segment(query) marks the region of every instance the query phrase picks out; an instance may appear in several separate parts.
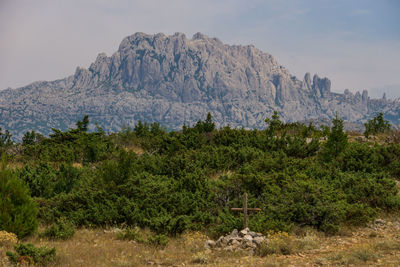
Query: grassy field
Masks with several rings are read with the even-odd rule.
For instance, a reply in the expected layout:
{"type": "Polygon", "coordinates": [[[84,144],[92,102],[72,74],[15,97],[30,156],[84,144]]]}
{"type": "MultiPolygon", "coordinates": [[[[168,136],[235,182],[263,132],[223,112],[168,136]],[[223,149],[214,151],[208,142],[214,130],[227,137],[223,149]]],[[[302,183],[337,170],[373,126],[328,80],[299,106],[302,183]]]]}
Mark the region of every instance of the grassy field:
{"type": "MultiPolygon", "coordinates": [[[[265,256],[253,255],[247,251],[232,252],[222,251],[211,251],[204,248],[204,241],[209,237],[197,232],[184,234],[178,237],[171,238],[167,246],[161,247],[118,239],[115,229],[79,229],[71,239],[64,241],[51,241],[42,239],[35,235],[25,240],[39,246],[57,247],[57,260],[48,266],[126,266],[255,266],[400,266],[400,215],[385,218],[381,221],[363,228],[344,229],[336,236],[327,236],[314,230],[301,228],[295,229],[293,234],[281,240],[275,238],[265,256]],[[281,246],[285,247],[285,256],[280,251],[281,246]]],[[[12,245],[4,242],[0,249],[0,261],[3,266],[10,266],[4,252],[12,249],[12,245]]]]}

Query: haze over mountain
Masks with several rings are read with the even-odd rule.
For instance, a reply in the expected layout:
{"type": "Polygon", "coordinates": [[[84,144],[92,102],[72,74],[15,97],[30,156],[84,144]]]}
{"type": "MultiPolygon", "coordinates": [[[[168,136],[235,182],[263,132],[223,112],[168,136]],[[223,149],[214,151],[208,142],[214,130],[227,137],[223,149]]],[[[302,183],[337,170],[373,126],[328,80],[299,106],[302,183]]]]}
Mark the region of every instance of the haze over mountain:
{"type": "Polygon", "coordinates": [[[261,128],[265,127],[264,119],[277,110],[284,121],[302,121],[312,119],[331,119],[337,113],[346,120],[361,123],[382,111],[392,123],[400,124],[400,100],[370,99],[367,91],[352,93],[348,90],[341,94],[331,92],[331,80],[306,73],[301,81],[292,75],[286,68],[278,64],[272,56],[259,50],[251,45],[245,46],[227,45],[215,38],[210,38],[200,33],[195,34],[190,40],[182,32],[169,36],[163,34],[148,35],[141,32],[124,38],[118,49],[111,57],[102,52],[88,69],[78,67],[73,75],[60,80],[35,82],[22,88],[0,91],[0,127],[10,130],[18,139],[28,130],[36,130],[48,135],[52,127],[63,129],[74,126],[75,122],[86,114],[90,116],[92,122],[96,122],[107,131],[119,130],[123,125],[133,125],[139,120],[150,122],[159,122],[170,129],[180,129],[184,123],[191,124],[205,117],[208,111],[212,113],[217,126],[229,125],[235,127],[261,128]]]}
{"type": "Polygon", "coordinates": [[[377,98],[381,98],[385,93],[386,98],[392,98],[390,99],[400,98],[400,84],[394,84],[390,85],[384,85],[377,87],[373,87],[375,88],[368,89],[368,91],[371,97],[377,98]]]}

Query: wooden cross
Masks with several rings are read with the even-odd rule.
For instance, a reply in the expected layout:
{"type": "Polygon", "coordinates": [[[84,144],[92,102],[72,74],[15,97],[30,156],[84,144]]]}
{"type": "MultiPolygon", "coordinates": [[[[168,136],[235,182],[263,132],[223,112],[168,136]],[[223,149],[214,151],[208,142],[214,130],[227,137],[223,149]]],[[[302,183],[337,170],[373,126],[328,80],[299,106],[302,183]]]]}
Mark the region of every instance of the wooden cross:
{"type": "Polygon", "coordinates": [[[243,211],[244,215],[243,227],[244,229],[248,227],[247,216],[248,211],[258,212],[262,210],[259,208],[248,208],[247,205],[247,193],[244,193],[244,195],[243,208],[231,208],[232,211],[243,211]]]}

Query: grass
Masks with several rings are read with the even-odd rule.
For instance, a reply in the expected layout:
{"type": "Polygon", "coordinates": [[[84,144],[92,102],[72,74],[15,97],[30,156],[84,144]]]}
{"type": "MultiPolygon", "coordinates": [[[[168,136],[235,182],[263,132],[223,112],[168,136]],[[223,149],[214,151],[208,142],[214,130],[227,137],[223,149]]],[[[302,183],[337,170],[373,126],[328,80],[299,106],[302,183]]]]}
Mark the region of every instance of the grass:
{"type": "Polygon", "coordinates": [[[373,245],[373,249],[379,251],[390,253],[390,252],[400,250],[400,243],[398,240],[392,239],[388,239],[380,241],[374,243],[373,245]]]}
{"type": "Polygon", "coordinates": [[[306,251],[316,249],[319,247],[320,243],[320,237],[314,232],[307,232],[305,236],[296,240],[296,244],[297,248],[301,251],[306,251]]]}
{"type": "Polygon", "coordinates": [[[168,236],[161,234],[156,234],[152,233],[149,231],[143,231],[139,228],[137,227],[133,227],[135,228],[127,228],[123,230],[116,233],[116,237],[121,240],[129,240],[141,243],[157,246],[165,247],[169,241],[169,240],[168,236]]]}
{"type": "Polygon", "coordinates": [[[368,262],[375,261],[379,258],[379,255],[374,251],[370,245],[362,245],[347,251],[342,251],[334,253],[328,257],[328,261],[329,260],[333,263],[340,265],[349,265],[353,264],[359,265],[364,264],[368,262]]]}
{"type": "Polygon", "coordinates": [[[285,232],[271,232],[267,235],[268,241],[264,242],[258,247],[256,252],[259,256],[263,257],[271,254],[275,254],[288,255],[293,254],[297,250],[294,237],[285,232]]]}
{"type": "MultiPolygon", "coordinates": [[[[57,247],[57,256],[55,261],[46,266],[118,266],[122,267],[135,266],[267,266],[275,267],[290,266],[400,266],[400,216],[386,219],[386,225],[372,229],[367,227],[349,229],[345,235],[327,236],[312,229],[305,228],[298,230],[293,234],[279,233],[270,233],[270,237],[276,241],[270,243],[268,252],[262,257],[254,255],[247,251],[232,252],[208,250],[204,249],[204,243],[209,237],[200,232],[188,232],[173,238],[164,246],[156,246],[150,243],[134,240],[139,236],[149,236],[149,230],[135,229],[124,238],[122,238],[121,232],[114,229],[78,229],[69,240],[50,240],[42,238],[37,234],[22,241],[32,243],[36,246],[57,247]]],[[[12,244],[7,245],[5,241],[0,247],[0,266],[8,266],[4,251],[12,250],[12,244]]]]}

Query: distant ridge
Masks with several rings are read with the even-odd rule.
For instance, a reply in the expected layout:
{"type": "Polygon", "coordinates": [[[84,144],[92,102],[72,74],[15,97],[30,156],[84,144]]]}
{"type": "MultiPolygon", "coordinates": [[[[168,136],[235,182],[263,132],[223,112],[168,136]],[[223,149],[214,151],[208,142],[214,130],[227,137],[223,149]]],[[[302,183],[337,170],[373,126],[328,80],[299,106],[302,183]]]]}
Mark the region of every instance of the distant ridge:
{"type": "Polygon", "coordinates": [[[114,131],[120,129],[122,125],[133,125],[139,120],[150,122],[159,122],[170,129],[179,129],[184,123],[191,124],[205,117],[207,112],[211,112],[217,126],[229,125],[233,127],[260,128],[265,127],[264,119],[276,109],[284,121],[329,120],[337,113],[347,121],[360,124],[380,112],[384,112],[385,118],[396,124],[400,124],[400,100],[370,99],[367,91],[352,93],[348,90],[341,94],[330,92],[331,80],[307,73],[302,81],[293,76],[270,55],[259,50],[252,45],[242,46],[225,44],[216,38],[210,38],[200,33],[195,34],[190,40],[181,32],[168,37],[161,33],[153,35],[136,33],[123,39],[117,52],[109,57],[102,52],[88,69],[78,67],[73,75],[60,80],[35,82],[22,88],[0,91],[0,127],[10,130],[12,134],[19,138],[28,130],[36,130],[48,135],[51,128],[67,129],[85,114],[89,114],[92,122],[96,122],[107,131],[114,131]]]}

